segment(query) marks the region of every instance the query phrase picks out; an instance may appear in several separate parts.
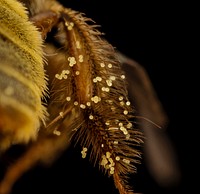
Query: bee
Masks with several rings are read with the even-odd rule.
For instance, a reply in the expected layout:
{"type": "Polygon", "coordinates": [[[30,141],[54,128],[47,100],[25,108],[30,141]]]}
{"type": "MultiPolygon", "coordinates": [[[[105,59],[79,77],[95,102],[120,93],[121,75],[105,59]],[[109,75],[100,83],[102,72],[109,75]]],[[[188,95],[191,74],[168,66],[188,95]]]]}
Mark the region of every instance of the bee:
{"type": "Polygon", "coordinates": [[[82,158],[88,157],[94,165],[98,165],[109,177],[113,177],[114,183],[120,194],[130,194],[135,192],[128,182],[128,175],[137,171],[136,167],[141,161],[142,153],[140,149],[144,143],[144,133],[136,124],[137,112],[129,97],[128,84],[121,60],[124,59],[114,48],[111,44],[105,40],[92,19],[88,18],[82,13],[65,7],[55,0],[0,0],[0,119],[0,150],[2,155],[11,147],[17,144],[25,145],[27,149],[19,159],[9,167],[0,184],[0,194],[10,194],[13,185],[22,174],[39,162],[46,164],[53,162],[70,144],[74,140],[82,146],[81,154],[82,158]]]}
{"type": "Polygon", "coordinates": [[[22,5],[16,1],[0,1],[1,8],[0,9],[1,16],[0,17],[1,24],[0,29],[0,73],[1,80],[0,88],[1,92],[0,97],[0,113],[1,117],[0,122],[0,133],[1,131],[0,139],[1,143],[0,150],[6,149],[13,143],[23,142],[26,143],[32,139],[36,138],[38,130],[41,121],[44,122],[46,115],[45,107],[41,100],[46,94],[47,87],[46,84],[46,78],[44,70],[44,60],[42,48],[42,39],[37,29],[28,19],[27,13],[22,5]]]}

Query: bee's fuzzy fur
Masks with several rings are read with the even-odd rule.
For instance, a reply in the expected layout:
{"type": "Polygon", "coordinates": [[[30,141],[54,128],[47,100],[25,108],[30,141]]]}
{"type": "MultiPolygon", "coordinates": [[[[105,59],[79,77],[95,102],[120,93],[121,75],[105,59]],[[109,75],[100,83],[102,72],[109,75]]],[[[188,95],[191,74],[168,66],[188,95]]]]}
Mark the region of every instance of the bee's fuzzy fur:
{"type": "Polygon", "coordinates": [[[43,41],[36,27],[29,21],[27,13],[24,7],[18,2],[10,0],[6,1],[2,0],[0,2],[0,78],[0,113],[1,117],[0,122],[0,129],[1,133],[0,137],[1,141],[0,146],[1,144],[0,150],[6,149],[12,143],[17,143],[26,142],[36,138],[38,129],[39,129],[41,120],[45,121],[46,113],[42,100],[46,95],[47,88],[46,83],[46,78],[44,70],[44,60],[42,48],[43,41]]]}

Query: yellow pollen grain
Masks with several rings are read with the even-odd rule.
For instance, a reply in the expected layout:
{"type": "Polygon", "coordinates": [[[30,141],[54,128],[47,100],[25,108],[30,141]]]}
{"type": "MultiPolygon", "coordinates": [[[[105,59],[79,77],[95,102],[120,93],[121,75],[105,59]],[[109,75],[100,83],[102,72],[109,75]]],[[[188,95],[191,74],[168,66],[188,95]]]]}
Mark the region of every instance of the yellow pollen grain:
{"type": "Polygon", "coordinates": [[[130,134],[127,134],[126,137],[127,141],[130,137],[130,134]]]}
{"type": "Polygon", "coordinates": [[[71,67],[73,67],[76,63],[75,57],[68,57],[69,65],[71,67]]]}
{"type": "Polygon", "coordinates": [[[108,66],[108,68],[112,68],[112,64],[109,63],[108,66]]]}
{"type": "Polygon", "coordinates": [[[128,123],[127,125],[127,129],[128,127],[129,129],[132,127],[132,123],[128,123]]]}
{"type": "Polygon", "coordinates": [[[86,153],[84,152],[85,153],[80,153],[82,154],[82,158],[86,158],[86,153]]]}
{"type": "Polygon", "coordinates": [[[106,163],[107,165],[108,161],[105,156],[104,154],[102,157],[101,165],[105,167],[103,168],[106,168],[106,163]]]}
{"type": "Polygon", "coordinates": [[[60,81],[62,78],[62,73],[61,75],[57,74],[55,74],[55,78],[59,79],[60,81]]]}
{"type": "Polygon", "coordinates": [[[62,135],[61,134],[61,132],[57,130],[54,130],[53,133],[54,134],[58,136],[62,135]]]}
{"type": "Polygon", "coordinates": [[[120,96],[119,99],[119,101],[122,101],[123,100],[123,96],[120,96]]]}
{"type": "Polygon", "coordinates": [[[106,158],[110,158],[111,154],[110,152],[106,152],[106,158]]]}
{"type": "Polygon", "coordinates": [[[125,110],[123,111],[124,115],[127,115],[129,113],[127,112],[129,111],[125,110]]]}
{"type": "Polygon", "coordinates": [[[94,119],[94,116],[93,115],[89,115],[89,119],[92,119],[90,120],[94,119]]]}
{"type": "Polygon", "coordinates": [[[117,124],[121,127],[123,126],[123,123],[119,122],[121,123],[117,124]]]}
{"type": "Polygon", "coordinates": [[[109,170],[114,171],[114,167],[113,166],[109,168],[111,169],[109,170]]]}
{"type": "Polygon", "coordinates": [[[66,75],[61,76],[65,79],[67,79],[69,77],[66,75]]]}
{"type": "Polygon", "coordinates": [[[112,158],[110,157],[109,156],[108,160],[110,163],[109,167],[110,165],[110,167],[114,166],[114,163],[112,158]]]}
{"type": "Polygon", "coordinates": [[[76,41],[76,48],[79,49],[81,48],[80,42],[78,41],[76,41]]]}
{"type": "Polygon", "coordinates": [[[108,86],[112,86],[112,80],[106,80],[106,82],[108,86]]]}
{"type": "Polygon", "coordinates": [[[86,104],[87,106],[91,106],[91,102],[87,102],[86,104]]]}
{"type": "Polygon", "coordinates": [[[78,71],[76,71],[75,74],[78,75],[81,73],[78,71]]]}
{"type": "Polygon", "coordinates": [[[121,101],[120,104],[122,106],[124,106],[125,102],[124,104],[124,101],[121,101]]]}
{"type": "Polygon", "coordinates": [[[59,114],[63,119],[64,114],[65,113],[61,112],[59,114]]]}
{"type": "Polygon", "coordinates": [[[71,99],[72,98],[68,96],[67,98],[66,96],[66,101],[70,101],[71,99]]]}
{"type": "Polygon", "coordinates": [[[117,161],[121,160],[120,159],[119,155],[118,157],[117,155],[115,159],[117,160],[115,161],[117,161]]]}
{"type": "Polygon", "coordinates": [[[65,24],[66,25],[68,30],[72,30],[74,25],[74,24],[75,23],[71,22],[68,24],[66,21],[65,24]]]}
{"type": "Polygon", "coordinates": [[[102,81],[102,78],[98,76],[96,78],[97,81],[102,81]]]}
{"type": "Polygon", "coordinates": [[[109,79],[113,81],[117,79],[116,78],[115,76],[110,76],[110,78],[109,79]]]}
{"type": "Polygon", "coordinates": [[[130,160],[126,159],[123,159],[123,163],[124,162],[128,164],[130,164],[130,160]]]}
{"type": "Polygon", "coordinates": [[[109,124],[110,126],[110,122],[108,121],[104,123],[108,126],[109,124]]]}
{"type": "Polygon", "coordinates": [[[99,103],[97,102],[101,101],[101,98],[97,96],[92,97],[91,100],[95,103],[99,103]]]}
{"type": "Polygon", "coordinates": [[[80,108],[85,109],[87,107],[83,104],[80,104],[80,108]]]}
{"type": "Polygon", "coordinates": [[[76,102],[75,100],[74,105],[77,106],[78,104],[77,100],[76,102]]]}
{"type": "Polygon", "coordinates": [[[109,92],[110,90],[110,88],[106,87],[102,87],[102,91],[109,92]]]}
{"type": "Polygon", "coordinates": [[[69,26],[68,22],[66,20],[65,25],[65,26],[69,26]]]}
{"type": "Polygon", "coordinates": [[[125,79],[125,75],[121,75],[121,78],[124,79],[125,79]]]}
{"type": "Polygon", "coordinates": [[[105,165],[105,169],[109,169],[110,168],[109,165],[105,165]]]}
{"type": "Polygon", "coordinates": [[[71,72],[68,70],[63,70],[62,72],[63,76],[65,74],[69,74],[71,72]]]}
{"type": "Polygon", "coordinates": [[[94,83],[97,83],[97,79],[95,77],[93,80],[94,83]]]}
{"type": "Polygon", "coordinates": [[[83,62],[83,55],[79,55],[79,62],[83,62]]]}
{"type": "Polygon", "coordinates": [[[60,74],[66,74],[67,70],[62,70],[62,73],[60,74]]]}
{"type": "Polygon", "coordinates": [[[110,90],[110,88],[106,87],[105,90],[107,92],[111,91],[110,90]]]}
{"type": "Polygon", "coordinates": [[[130,104],[130,101],[127,101],[126,104],[128,106],[130,106],[131,102],[130,104]]]}
{"type": "Polygon", "coordinates": [[[86,157],[87,148],[85,146],[81,152],[82,156],[82,158],[84,158],[86,157]]]}
{"type": "Polygon", "coordinates": [[[100,64],[101,67],[105,67],[105,64],[104,63],[100,63],[100,64]]]}
{"type": "Polygon", "coordinates": [[[123,131],[124,135],[128,135],[128,131],[126,129],[123,131]]]}

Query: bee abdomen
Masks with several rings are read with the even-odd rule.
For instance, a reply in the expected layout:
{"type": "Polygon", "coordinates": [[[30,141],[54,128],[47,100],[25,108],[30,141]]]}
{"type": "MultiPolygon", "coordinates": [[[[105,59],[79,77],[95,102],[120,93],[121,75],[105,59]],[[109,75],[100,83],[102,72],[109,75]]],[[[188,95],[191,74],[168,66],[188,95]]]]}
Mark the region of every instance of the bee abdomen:
{"type": "Polygon", "coordinates": [[[16,1],[12,0],[7,1],[3,0],[0,0],[1,7],[0,8],[0,150],[4,150],[9,147],[13,143],[25,143],[37,137],[37,133],[42,121],[44,121],[46,117],[46,111],[41,99],[46,95],[47,86],[46,85],[46,79],[43,64],[44,66],[44,62],[42,48],[42,40],[40,34],[32,23],[28,21],[28,17],[24,7],[16,1]]]}

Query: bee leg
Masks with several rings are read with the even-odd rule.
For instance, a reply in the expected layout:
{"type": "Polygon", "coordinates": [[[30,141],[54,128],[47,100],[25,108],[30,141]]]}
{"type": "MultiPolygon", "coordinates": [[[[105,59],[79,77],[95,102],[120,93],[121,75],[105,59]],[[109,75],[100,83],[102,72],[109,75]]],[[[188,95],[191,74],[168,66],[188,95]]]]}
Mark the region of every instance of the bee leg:
{"type": "Polygon", "coordinates": [[[32,21],[34,25],[38,28],[41,33],[43,39],[46,39],[47,33],[50,32],[53,27],[54,26],[56,25],[59,19],[59,18],[58,14],[52,11],[46,11],[41,13],[40,13],[30,18],[30,21],[32,21]]]}
{"type": "Polygon", "coordinates": [[[21,176],[27,172],[28,170],[32,168],[38,164],[41,164],[49,166],[54,162],[59,155],[61,155],[64,150],[66,150],[69,145],[70,141],[71,133],[75,133],[72,131],[69,132],[65,126],[65,122],[59,126],[65,129],[61,135],[56,135],[52,134],[45,136],[47,135],[41,135],[37,141],[29,146],[23,155],[18,158],[17,161],[10,166],[4,176],[3,180],[1,180],[0,185],[0,194],[7,194],[11,193],[12,188],[15,183],[19,180],[21,176]]]}

